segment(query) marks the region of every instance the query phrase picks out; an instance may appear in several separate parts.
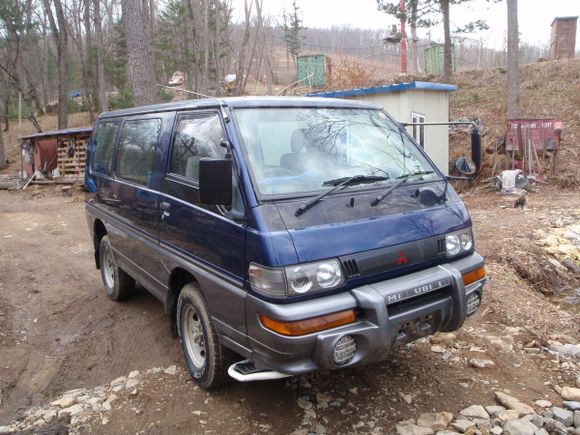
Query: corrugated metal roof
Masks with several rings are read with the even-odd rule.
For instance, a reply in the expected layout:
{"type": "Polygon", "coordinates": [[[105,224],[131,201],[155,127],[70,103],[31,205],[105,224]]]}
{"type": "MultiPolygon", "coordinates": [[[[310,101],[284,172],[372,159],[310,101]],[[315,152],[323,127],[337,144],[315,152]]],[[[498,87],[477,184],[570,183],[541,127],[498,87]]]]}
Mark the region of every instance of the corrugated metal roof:
{"type": "Polygon", "coordinates": [[[28,135],[19,137],[22,140],[26,140],[45,137],[51,137],[65,135],[70,135],[86,133],[91,134],[93,129],[93,125],[89,127],[83,127],[67,129],[44,132],[42,132],[28,135]]]}
{"type": "Polygon", "coordinates": [[[359,88],[347,90],[327,92],[315,93],[308,94],[308,96],[324,97],[329,98],[338,98],[364,95],[388,93],[399,92],[410,90],[423,90],[447,92],[455,91],[459,88],[454,85],[438,83],[417,81],[406,83],[402,83],[363,88],[359,88]]]}

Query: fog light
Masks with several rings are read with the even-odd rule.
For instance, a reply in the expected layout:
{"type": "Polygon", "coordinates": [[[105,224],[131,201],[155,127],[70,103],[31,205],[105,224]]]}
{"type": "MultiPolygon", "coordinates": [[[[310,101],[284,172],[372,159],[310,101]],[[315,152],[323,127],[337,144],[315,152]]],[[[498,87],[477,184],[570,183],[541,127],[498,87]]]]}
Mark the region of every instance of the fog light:
{"type": "Polygon", "coordinates": [[[469,316],[473,314],[479,307],[481,302],[481,298],[479,294],[477,292],[473,292],[468,296],[467,301],[467,316],[469,316]]]}
{"type": "Polygon", "coordinates": [[[334,361],[337,365],[341,365],[345,364],[351,360],[354,356],[357,347],[355,339],[352,336],[348,335],[339,339],[334,348],[333,353],[333,357],[334,361]]]}

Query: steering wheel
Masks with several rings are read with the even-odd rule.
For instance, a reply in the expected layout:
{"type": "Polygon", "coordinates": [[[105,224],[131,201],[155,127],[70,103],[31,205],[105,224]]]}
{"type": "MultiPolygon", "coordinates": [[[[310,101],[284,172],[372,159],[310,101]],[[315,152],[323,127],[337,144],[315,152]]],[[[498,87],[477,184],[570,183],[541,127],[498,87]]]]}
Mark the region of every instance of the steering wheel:
{"type": "Polygon", "coordinates": [[[285,168],[281,167],[274,167],[270,168],[267,168],[262,171],[262,174],[264,178],[273,178],[287,176],[294,176],[294,174],[289,170],[285,168]]]}

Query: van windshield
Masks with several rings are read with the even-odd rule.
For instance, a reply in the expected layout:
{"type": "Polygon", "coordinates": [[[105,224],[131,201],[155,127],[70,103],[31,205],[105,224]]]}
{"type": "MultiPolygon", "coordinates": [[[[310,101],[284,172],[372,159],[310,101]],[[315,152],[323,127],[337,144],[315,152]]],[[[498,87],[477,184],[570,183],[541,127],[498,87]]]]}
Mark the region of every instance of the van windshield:
{"type": "MultiPolygon", "coordinates": [[[[377,184],[383,184],[410,173],[434,171],[434,169],[407,134],[400,132],[396,124],[382,111],[373,109],[319,108],[248,108],[235,110],[234,114],[244,146],[247,159],[255,185],[261,196],[307,194],[328,189],[333,181],[355,176],[376,177],[376,183],[361,184],[360,189],[377,184]]],[[[429,174],[424,178],[434,178],[437,174],[429,174]]]]}

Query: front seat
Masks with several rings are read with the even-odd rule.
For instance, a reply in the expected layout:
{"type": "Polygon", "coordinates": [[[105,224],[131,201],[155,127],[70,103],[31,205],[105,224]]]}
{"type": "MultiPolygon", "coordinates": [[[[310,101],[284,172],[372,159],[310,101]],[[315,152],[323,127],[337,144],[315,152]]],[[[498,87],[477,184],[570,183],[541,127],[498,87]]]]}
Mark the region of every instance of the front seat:
{"type": "Polygon", "coordinates": [[[288,153],[281,156],[280,161],[280,166],[289,170],[295,173],[300,173],[305,171],[305,163],[306,157],[303,151],[306,146],[308,141],[306,137],[306,133],[307,129],[297,129],[292,133],[291,140],[291,145],[292,153],[288,153]]]}

